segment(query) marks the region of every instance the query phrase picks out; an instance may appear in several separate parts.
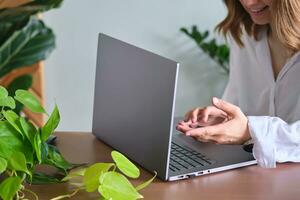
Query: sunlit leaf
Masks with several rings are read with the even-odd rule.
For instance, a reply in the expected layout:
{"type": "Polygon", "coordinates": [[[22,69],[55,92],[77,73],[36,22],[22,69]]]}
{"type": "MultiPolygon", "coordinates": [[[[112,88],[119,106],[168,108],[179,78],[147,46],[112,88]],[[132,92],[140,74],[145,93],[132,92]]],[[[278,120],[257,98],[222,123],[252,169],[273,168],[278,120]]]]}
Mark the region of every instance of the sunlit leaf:
{"type": "Polygon", "coordinates": [[[100,175],[106,172],[112,167],[115,165],[112,163],[97,163],[87,168],[84,174],[83,181],[85,185],[86,189],[86,191],[91,192],[96,191],[99,186],[99,179],[100,175]]]}
{"type": "Polygon", "coordinates": [[[6,159],[5,159],[1,157],[0,158],[0,174],[4,172],[5,171],[7,167],[7,163],[6,159]]]}
{"type": "Polygon", "coordinates": [[[15,109],[16,105],[14,99],[11,97],[2,97],[4,98],[0,98],[0,107],[8,107],[12,109],[15,109]]]}
{"type": "Polygon", "coordinates": [[[11,110],[7,110],[9,111],[3,111],[2,113],[6,119],[15,129],[16,130],[22,135],[22,139],[23,138],[23,134],[20,128],[19,116],[11,110]]]}
{"type": "Polygon", "coordinates": [[[129,200],[133,200],[138,199],[144,197],[142,195],[138,193],[131,183],[128,181],[126,177],[121,174],[116,172],[111,171],[105,173],[101,175],[100,180],[100,185],[98,189],[99,193],[101,193],[102,196],[107,199],[120,200],[125,200],[123,199],[129,200]]]}
{"type": "Polygon", "coordinates": [[[123,155],[120,153],[116,151],[112,151],[111,154],[111,155],[119,170],[125,174],[127,176],[131,178],[138,178],[140,176],[140,172],[138,168],[129,160],[123,155]]]}
{"type": "Polygon", "coordinates": [[[68,173],[68,175],[63,178],[62,181],[67,181],[76,177],[83,177],[86,171],[86,168],[82,168],[80,169],[72,170],[72,171],[68,173]]]}
{"type": "Polygon", "coordinates": [[[20,188],[21,184],[22,181],[20,177],[16,176],[12,177],[10,177],[6,178],[2,183],[1,181],[0,188],[0,195],[2,199],[7,200],[12,200],[16,193],[20,188]]]}
{"type": "Polygon", "coordinates": [[[20,171],[30,174],[30,173],[27,168],[26,163],[26,159],[23,153],[21,152],[14,152],[11,156],[9,160],[8,158],[8,168],[12,169],[13,170],[20,171]]]}
{"type": "Polygon", "coordinates": [[[55,107],[47,122],[41,129],[41,137],[42,141],[46,141],[48,138],[53,132],[57,127],[60,121],[60,116],[59,111],[57,107],[57,105],[55,105],[55,107]]]}
{"type": "Polygon", "coordinates": [[[8,91],[6,90],[7,89],[2,86],[0,86],[0,98],[6,98],[8,95],[8,91]]]}
{"type": "Polygon", "coordinates": [[[29,92],[25,90],[17,90],[15,94],[15,99],[20,102],[30,110],[33,112],[38,113],[46,113],[46,112],[43,107],[42,107],[40,103],[34,95],[29,92]]]}

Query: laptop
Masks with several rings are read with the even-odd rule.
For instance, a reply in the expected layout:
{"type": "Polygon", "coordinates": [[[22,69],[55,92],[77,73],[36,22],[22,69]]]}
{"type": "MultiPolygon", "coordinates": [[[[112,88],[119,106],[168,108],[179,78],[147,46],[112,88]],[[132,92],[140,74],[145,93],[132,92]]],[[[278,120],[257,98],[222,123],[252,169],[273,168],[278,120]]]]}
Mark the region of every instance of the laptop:
{"type": "Polygon", "coordinates": [[[176,90],[179,68],[179,63],[111,37],[100,32],[98,40],[98,47],[94,97],[93,120],[92,131],[95,136],[102,141],[125,155],[130,159],[150,172],[156,171],[159,178],[166,181],[173,181],[222,171],[255,164],[256,162],[251,153],[244,151],[242,146],[238,145],[219,145],[208,143],[202,143],[177,131],[175,127],[177,123],[180,119],[174,117],[176,90]]]}

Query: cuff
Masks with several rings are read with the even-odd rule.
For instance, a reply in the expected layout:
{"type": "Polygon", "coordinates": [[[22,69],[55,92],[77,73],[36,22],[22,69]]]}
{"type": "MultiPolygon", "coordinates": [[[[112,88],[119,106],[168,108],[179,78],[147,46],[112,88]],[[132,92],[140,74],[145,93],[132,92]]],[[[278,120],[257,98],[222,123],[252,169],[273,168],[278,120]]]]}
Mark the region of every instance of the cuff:
{"type": "Polygon", "coordinates": [[[270,121],[271,121],[270,117],[266,116],[248,116],[248,125],[251,137],[254,143],[253,150],[253,155],[254,157],[257,161],[259,166],[266,168],[275,168],[276,166],[275,152],[276,146],[275,148],[274,135],[275,135],[272,131],[272,126],[270,126],[270,121]]]}

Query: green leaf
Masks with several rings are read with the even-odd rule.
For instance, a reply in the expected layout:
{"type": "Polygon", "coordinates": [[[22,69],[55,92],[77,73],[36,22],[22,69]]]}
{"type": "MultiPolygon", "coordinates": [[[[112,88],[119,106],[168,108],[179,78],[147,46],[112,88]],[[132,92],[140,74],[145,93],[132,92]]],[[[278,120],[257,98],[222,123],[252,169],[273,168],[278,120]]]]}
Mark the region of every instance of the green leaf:
{"type": "Polygon", "coordinates": [[[23,137],[22,132],[20,128],[19,116],[17,114],[10,110],[6,111],[3,111],[2,113],[6,119],[15,129],[16,130],[22,135],[22,139],[23,137]]]}
{"type": "Polygon", "coordinates": [[[55,107],[50,117],[47,122],[41,129],[41,137],[42,141],[47,141],[48,138],[53,132],[57,127],[60,121],[60,116],[59,111],[57,107],[57,105],[55,105],[55,107]]]}
{"type": "Polygon", "coordinates": [[[8,91],[6,90],[7,89],[2,86],[0,86],[0,98],[6,98],[8,95],[8,91]]]}
{"type": "Polygon", "coordinates": [[[42,157],[41,153],[42,155],[41,148],[42,142],[40,138],[40,134],[38,132],[36,135],[35,133],[34,140],[34,151],[35,151],[38,162],[41,163],[42,161],[42,157]]]}
{"type": "Polygon", "coordinates": [[[4,107],[8,107],[12,109],[15,109],[16,105],[14,99],[11,97],[7,97],[3,98],[0,98],[0,106],[4,107]]]}
{"type": "Polygon", "coordinates": [[[129,160],[123,155],[120,153],[116,151],[112,151],[111,154],[112,158],[116,164],[119,170],[125,174],[127,176],[131,178],[138,178],[140,176],[140,172],[138,168],[129,160]]]}
{"type": "Polygon", "coordinates": [[[25,90],[17,90],[14,98],[20,102],[33,112],[38,113],[46,113],[46,112],[43,107],[42,107],[40,103],[34,95],[29,92],[25,90]]]}
{"type": "Polygon", "coordinates": [[[4,76],[13,70],[22,67],[31,65],[41,60],[46,59],[55,47],[55,37],[51,29],[47,28],[41,20],[37,19],[37,17],[32,17],[24,23],[19,23],[15,28],[13,33],[9,34],[9,38],[6,39],[4,43],[0,47],[0,77],[4,76]]]}
{"type": "Polygon", "coordinates": [[[107,172],[110,168],[114,166],[114,164],[112,163],[97,163],[87,168],[84,174],[83,181],[87,192],[92,192],[96,190],[99,186],[99,178],[103,173],[107,172]]]}
{"type": "MultiPolygon", "coordinates": [[[[7,87],[7,89],[9,96],[14,96],[15,93],[17,89],[19,89],[28,90],[32,85],[33,80],[32,75],[26,74],[27,75],[20,76],[14,79],[7,87]]],[[[15,106],[14,112],[20,115],[21,111],[23,108],[23,104],[22,104],[19,102],[15,102],[16,108],[15,106]]]]}
{"type": "Polygon", "coordinates": [[[30,144],[29,144],[25,141],[23,141],[19,133],[10,125],[8,121],[0,121],[0,156],[4,158],[9,159],[14,152],[22,152],[26,155],[27,159],[32,159],[32,148],[30,144]]]}
{"type": "Polygon", "coordinates": [[[27,121],[24,117],[20,117],[19,119],[20,123],[21,126],[23,131],[22,131],[23,133],[30,142],[33,147],[34,145],[34,138],[37,133],[38,135],[38,131],[37,130],[31,122],[27,121]]]}
{"type": "Polygon", "coordinates": [[[80,168],[82,169],[72,170],[72,171],[68,173],[68,175],[63,178],[62,181],[67,181],[76,177],[83,177],[85,173],[87,168],[80,168]]]}
{"type": "Polygon", "coordinates": [[[28,171],[26,164],[26,159],[23,153],[21,152],[14,152],[8,160],[8,168],[12,169],[10,170],[20,171],[24,172],[30,175],[32,174],[28,171]]]}
{"type": "Polygon", "coordinates": [[[21,178],[17,176],[15,177],[9,177],[4,180],[0,185],[0,195],[3,200],[12,200],[13,198],[16,194],[19,189],[20,189],[22,180],[21,179],[21,178]]]}
{"type": "Polygon", "coordinates": [[[56,147],[52,145],[48,145],[48,154],[47,158],[43,161],[43,164],[47,164],[55,167],[59,169],[63,172],[66,173],[68,169],[69,170],[73,168],[73,165],[65,160],[64,158],[56,147]]]}
{"type": "Polygon", "coordinates": [[[144,197],[142,195],[138,193],[131,183],[129,182],[125,176],[116,172],[110,171],[112,172],[107,172],[101,175],[100,180],[100,185],[98,189],[99,193],[101,193],[102,196],[107,199],[120,200],[125,200],[123,199],[129,200],[133,200],[138,199],[144,197]]]}
{"type": "Polygon", "coordinates": [[[45,174],[40,172],[34,172],[32,178],[32,180],[27,180],[29,183],[34,184],[48,184],[61,183],[61,182],[58,178],[48,175],[45,174]]]}
{"type": "Polygon", "coordinates": [[[1,157],[0,158],[0,174],[1,174],[5,171],[7,167],[7,163],[6,159],[5,159],[1,157]]]}
{"type": "Polygon", "coordinates": [[[145,182],[137,186],[136,189],[138,191],[145,188],[146,187],[154,180],[157,175],[157,172],[155,172],[155,174],[152,178],[145,182]]]}

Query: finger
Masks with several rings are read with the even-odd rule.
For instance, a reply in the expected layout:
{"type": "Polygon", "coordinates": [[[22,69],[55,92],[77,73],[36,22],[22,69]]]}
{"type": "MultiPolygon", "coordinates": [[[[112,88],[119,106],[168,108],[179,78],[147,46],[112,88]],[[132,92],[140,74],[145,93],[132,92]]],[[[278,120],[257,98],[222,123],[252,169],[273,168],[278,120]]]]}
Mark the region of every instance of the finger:
{"type": "Polygon", "coordinates": [[[240,111],[239,107],[236,106],[226,101],[219,99],[215,97],[213,97],[212,101],[213,105],[227,113],[227,114],[235,116],[236,115],[240,112],[240,111]]]}
{"type": "Polygon", "coordinates": [[[197,136],[201,137],[205,139],[213,139],[212,137],[216,135],[220,135],[224,133],[225,129],[225,126],[222,124],[218,124],[216,125],[208,126],[195,129],[190,130],[186,132],[186,135],[189,136],[197,136]]]}
{"type": "Polygon", "coordinates": [[[198,120],[203,122],[206,123],[207,123],[210,116],[213,116],[225,118],[227,117],[227,113],[222,110],[219,109],[214,106],[210,106],[203,109],[202,110],[198,117],[198,120]]]}
{"type": "Polygon", "coordinates": [[[189,131],[193,129],[191,128],[187,125],[177,125],[176,128],[177,130],[183,133],[187,133],[185,132],[189,131]]]}
{"type": "Polygon", "coordinates": [[[190,120],[191,120],[192,116],[192,113],[194,109],[189,111],[185,114],[184,118],[184,122],[185,120],[186,122],[190,120]]]}
{"type": "Polygon", "coordinates": [[[191,114],[191,118],[192,122],[193,123],[197,122],[198,116],[198,115],[200,108],[197,108],[193,110],[191,114]]]}

